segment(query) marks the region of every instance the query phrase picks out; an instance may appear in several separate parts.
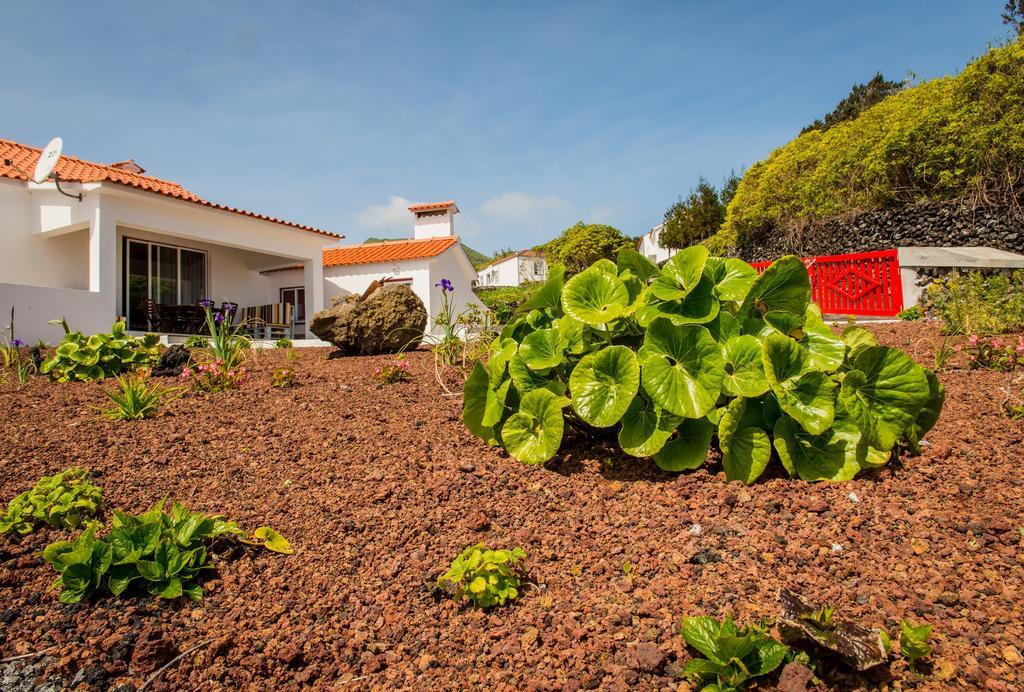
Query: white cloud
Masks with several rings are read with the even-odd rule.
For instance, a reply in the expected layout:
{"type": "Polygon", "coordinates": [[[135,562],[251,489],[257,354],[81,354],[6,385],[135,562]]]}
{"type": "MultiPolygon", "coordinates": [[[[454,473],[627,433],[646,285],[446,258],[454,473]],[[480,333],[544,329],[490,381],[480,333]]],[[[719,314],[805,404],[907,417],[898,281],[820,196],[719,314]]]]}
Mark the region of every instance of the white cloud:
{"type": "Polygon", "coordinates": [[[559,222],[571,212],[572,208],[568,202],[556,196],[533,195],[519,192],[507,192],[487,200],[482,207],[483,214],[496,219],[511,220],[533,224],[551,223],[553,219],[559,222]]]}
{"type": "Polygon", "coordinates": [[[411,226],[411,215],[407,208],[412,204],[409,199],[395,195],[390,195],[386,204],[371,205],[359,211],[356,215],[357,223],[361,226],[367,228],[388,230],[405,229],[411,226]]]}

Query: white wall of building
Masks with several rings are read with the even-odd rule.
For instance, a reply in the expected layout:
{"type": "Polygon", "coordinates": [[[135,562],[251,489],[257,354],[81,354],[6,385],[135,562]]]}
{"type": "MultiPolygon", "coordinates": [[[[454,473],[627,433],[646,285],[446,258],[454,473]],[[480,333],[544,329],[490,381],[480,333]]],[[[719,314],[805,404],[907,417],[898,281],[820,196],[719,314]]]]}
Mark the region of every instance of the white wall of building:
{"type": "Polygon", "coordinates": [[[333,238],[156,194],[108,184],[64,185],[85,192],[82,202],[58,194],[51,183],[38,185],[0,179],[0,237],[4,241],[0,261],[0,315],[8,315],[11,306],[15,306],[17,337],[27,341],[60,339],[48,321],[63,316],[82,331],[106,330],[123,311],[121,259],[122,237],[128,236],[208,251],[208,291],[211,298],[253,304],[276,302],[270,282],[259,271],[300,261],[308,265],[302,281],[306,287],[307,313],[323,307],[322,250],[333,238]],[[51,290],[32,291],[32,287],[70,290],[65,294],[51,290]]]}
{"type": "Polygon", "coordinates": [[[539,281],[547,281],[547,266],[546,259],[542,256],[514,255],[491,264],[477,272],[478,286],[518,286],[528,282],[539,281]]]}
{"type": "Polygon", "coordinates": [[[414,220],[414,239],[421,239],[454,236],[454,214],[452,208],[447,209],[416,213],[414,220]]]}
{"type": "Polygon", "coordinates": [[[658,264],[666,261],[676,254],[677,250],[664,248],[659,245],[659,240],[662,226],[661,223],[642,237],[638,250],[639,253],[648,259],[658,264]]]}

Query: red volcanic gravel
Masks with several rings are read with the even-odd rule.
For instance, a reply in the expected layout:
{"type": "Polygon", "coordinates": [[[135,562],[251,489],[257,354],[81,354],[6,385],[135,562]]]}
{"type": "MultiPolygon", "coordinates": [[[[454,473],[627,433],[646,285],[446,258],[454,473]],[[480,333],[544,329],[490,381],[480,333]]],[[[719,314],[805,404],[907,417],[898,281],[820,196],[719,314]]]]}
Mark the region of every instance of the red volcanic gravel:
{"type": "MultiPolygon", "coordinates": [[[[940,374],[947,388],[946,410],[919,458],[905,455],[888,467],[845,484],[810,484],[772,474],[750,487],[727,483],[714,457],[698,472],[672,475],[615,451],[613,440],[571,440],[560,455],[542,467],[527,467],[472,437],[461,425],[461,399],[442,395],[429,353],[411,354],[412,382],[377,388],[370,375],[387,357],[326,359],[327,350],[301,350],[293,389],[270,388],[270,371],[286,363],[283,351],[257,355],[252,379],[239,390],[206,397],[190,394],[172,404],[166,417],[133,423],[101,421],[88,405],[101,403],[104,384],[50,384],[38,378],[23,388],[0,385],[0,505],[41,477],[75,465],[91,469],[106,493],[106,507],[142,511],[167,494],[194,509],[223,514],[250,528],[269,523],[293,543],[294,556],[255,551],[218,561],[202,602],[103,597],[66,607],[49,587],[57,574],[38,557],[48,542],[74,534],[44,529],[23,540],[0,538],[0,659],[52,648],[44,657],[0,665],[0,685],[43,683],[94,689],[133,689],[173,656],[209,641],[173,664],[150,689],[253,689],[339,686],[348,689],[690,689],[680,673],[689,656],[678,626],[683,615],[734,613],[741,622],[777,614],[776,593],[784,586],[837,607],[839,617],[894,630],[902,617],[934,625],[935,655],[920,677],[897,659],[888,667],[857,676],[826,660],[815,671],[825,688],[1014,688],[1024,683],[1024,564],[1024,425],[999,413],[1008,375],[955,369],[940,374]],[[484,614],[436,593],[434,581],[464,547],[482,541],[493,547],[523,547],[531,582],[517,602],[484,614]]],[[[872,325],[884,342],[905,348],[928,367],[940,338],[934,324],[872,325]]],[[[806,676],[794,667],[786,684],[806,676]]]]}

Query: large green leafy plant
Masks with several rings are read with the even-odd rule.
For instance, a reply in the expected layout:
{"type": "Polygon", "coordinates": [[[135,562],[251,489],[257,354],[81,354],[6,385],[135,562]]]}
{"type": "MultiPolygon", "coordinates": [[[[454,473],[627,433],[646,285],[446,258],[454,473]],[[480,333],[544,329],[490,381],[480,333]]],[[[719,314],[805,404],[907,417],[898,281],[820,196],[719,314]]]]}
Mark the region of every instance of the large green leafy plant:
{"type": "Polygon", "coordinates": [[[209,563],[209,550],[219,539],[228,542],[240,541],[287,554],[293,552],[288,542],[269,526],[256,529],[251,537],[235,523],[220,516],[192,512],[175,501],[167,509],[163,500],[148,511],[138,516],[115,510],[109,532],[103,536],[97,536],[98,524],[91,524],[75,541],[57,541],[46,547],[42,557],[61,574],[54,584],[60,588],[60,602],[73,604],[94,593],[105,590],[119,597],[133,585],[155,597],[170,599],[185,595],[194,600],[201,600],[203,592],[198,579],[203,570],[214,569],[209,563]]]}
{"type": "Polygon", "coordinates": [[[727,479],[753,483],[776,458],[790,475],[807,480],[849,480],[862,470],[887,463],[896,441],[904,438],[913,448],[938,419],[944,392],[937,379],[900,350],[878,345],[869,331],[855,327],[835,336],[810,298],[809,276],[798,257],[785,256],[760,274],[739,259],[710,257],[703,246],[682,250],[660,269],[630,248],[619,252],[617,264],[603,259],[568,280],[558,271],[513,317],[492,344],[487,365],[478,364],[464,386],[464,423],[488,443],[503,446],[513,457],[530,464],[542,463],[557,453],[567,427],[590,434],[614,430],[623,451],[674,472],[703,466],[710,443],[717,438],[727,479]]]}
{"type": "Polygon", "coordinates": [[[33,488],[22,493],[11,500],[4,514],[0,518],[0,535],[11,533],[26,535],[33,532],[37,527],[45,525],[56,528],[80,528],[100,510],[103,494],[101,489],[90,482],[88,472],[82,469],[70,469],[51,476],[44,476],[37,481],[33,488]]]}
{"type": "Polygon", "coordinates": [[[148,334],[143,337],[127,336],[125,322],[115,322],[110,334],[95,334],[87,337],[81,331],[72,331],[65,320],[59,321],[65,331],[65,336],[52,357],[42,363],[40,371],[56,381],[92,381],[123,374],[154,365],[158,360],[160,355],[157,335],[148,334]]]}
{"type": "Polygon", "coordinates": [[[702,654],[704,658],[694,657],[684,667],[684,673],[692,680],[704,685],[701,689],[705,691],[723,692],[743,689],[746,682],[752,678],[767,675],[780,666],[789,651],[789,647],[772,638],[764,623],[740,627],[729,617],[720,623],[710,616],[684,617],[681,631],[688,644],[702,654]]]}

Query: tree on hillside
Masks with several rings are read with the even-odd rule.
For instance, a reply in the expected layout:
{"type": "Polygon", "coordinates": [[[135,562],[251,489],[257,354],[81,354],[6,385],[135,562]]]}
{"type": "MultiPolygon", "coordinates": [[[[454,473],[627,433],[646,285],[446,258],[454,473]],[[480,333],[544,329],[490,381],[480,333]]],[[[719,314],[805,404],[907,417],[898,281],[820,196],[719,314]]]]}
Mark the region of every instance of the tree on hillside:
{"type": "Polygon", "coordinates": [[[1018,36],[1024,36],[1024,0],[1007,0],[1002,16],[1003,23],[1015,30],[1018,36]]]}
{"type": "Polygon", "coordinates": [[[720,200],[723,206],[727,208],[735,194],[741,180],[741,176],[736,174],[733,169],[723,182],[719,195],[720,200]]]}
{"type": "MultiPolygon", "coordinates": [[[[665,248],[681,249],[696,244],[714,234],[724,221],[726,206],[718,192],[707,180],[701,177],[696,186],[685,199],[681,198],[665,212],[662,230],[659,236],[659,244],[665,248]]],[[[723,192],[729,189],[729,200],[734,192],[739,179],[733,182],[734,173],[723,186],[723,192]]]]}
{"type": "Polygon", "coordinates": [[[814,130],[824,131],[842,122],[854,119],[862,112],[883,100],[887,97],[904,89],[907,85],[906,81],[895,82],[885,79],[881,72],[877,72],[873,78],[865,84],[854,84],[849,94],[822,120],[816,120],[810,125],[801,130],[801,134],[814,130]]]}
{"type": "Polygon", "coordinates": [[[569,274],[578,273],[603,257],[614,261],[619,250],[633,245],[632,240],[614,227],[601,224],[586,224],[581,221],[564,231],[556,238],[543,246],[549,265],[563,264],[569,274]]]}

